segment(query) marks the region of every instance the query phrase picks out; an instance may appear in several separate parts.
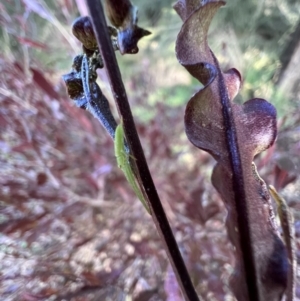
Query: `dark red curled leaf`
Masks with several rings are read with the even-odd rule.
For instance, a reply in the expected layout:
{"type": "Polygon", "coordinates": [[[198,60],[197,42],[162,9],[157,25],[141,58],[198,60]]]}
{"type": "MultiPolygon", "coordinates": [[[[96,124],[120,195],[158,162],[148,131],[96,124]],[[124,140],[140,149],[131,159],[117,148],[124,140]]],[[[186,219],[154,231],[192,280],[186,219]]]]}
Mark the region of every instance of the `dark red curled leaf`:
{"type": "Polygon", "coordinates": [[[178,60],[189,72],[203,84],[204,88],[197,92],[188,102],[185,114],[185,130],[190,141],[197,147],[210,153],[217,161],[212,177],[212,182],[222,197],[228,210],[226,225],[230,239],[236,248],[237,264],[231,283],[231,287],[239,301],[260,300],[280,300],[286,287],[287,267],[287,260],[285,247],[279,237],[267,188],[254,169],[252,164],[254,156],[271,146],[274,142],[277,134],[276,123],[276,109],[264,99],[253,99],[246,102],[242,105],[238,105],[231,102],[238,92],[241,84],[241,76],[235,68],[222,73],[216,58],[207,43],[207,33],[212,19],[216,12],[226,2],[209,0],[204,1],[188,0],[178,0],[174,7],[184,22],[176,42],[176,52],[178,60]]]}

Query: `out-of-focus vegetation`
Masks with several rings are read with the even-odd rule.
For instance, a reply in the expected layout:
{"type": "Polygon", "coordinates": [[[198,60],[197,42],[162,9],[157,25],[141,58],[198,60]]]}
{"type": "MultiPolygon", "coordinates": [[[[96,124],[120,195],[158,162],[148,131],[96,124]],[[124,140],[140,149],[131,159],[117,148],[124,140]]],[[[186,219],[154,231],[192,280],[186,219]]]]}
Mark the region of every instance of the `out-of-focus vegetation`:
{"type": "MultiPolygon", "coordinates": [[[[0,70],[0,290],[1,300],[172,300],[171,292],[176,291],[172,273],[151,220],[130,189],[116,165],[112,141],[90,114],[75,107],[67,96],[61,76],[70,70],[73,57],[81,51],[80,44],[71,34],[71,25],[75,18],[86,12],[85,2],[81,0],[40,1],[26,0],[8,0],[0,4],[0,70]]],[[[205,300],[234,300],[226,286],[234,260],[233,250],[227,239],[224,224],[226,212],[222,202],[209,182],[214,161],[209,155],[194,148],[184,134],[183,117],[186,102],[200,87],[177,62],[174,51],[175,40],[181,26],[181,21],[172,8],[172,0],[137,0],[133,3],[139,7],[139,24],[154,33],[140,41],[138,55],[118,56],[122,75],[153,177],[197,290],[205,300]]],[[[299,180],[300,164],[300,3],[296,0],[275,1],[243,0],[230,0],[218,14],[210,33],[210,44],[224,69],[235,67],[241,72],[244,81],[242,90],[236,101],[243,102],[252,97],[266,98],[277,107],[279,132],[277,144],[256,160],[262,178],[282,192],[295,214],[297,235],[300,236],[300,184],[299,180]]],[[[102,69],[99,73],[99,84],[111,103],[111,107],[115,111],[105,73],[102,69]]]]}

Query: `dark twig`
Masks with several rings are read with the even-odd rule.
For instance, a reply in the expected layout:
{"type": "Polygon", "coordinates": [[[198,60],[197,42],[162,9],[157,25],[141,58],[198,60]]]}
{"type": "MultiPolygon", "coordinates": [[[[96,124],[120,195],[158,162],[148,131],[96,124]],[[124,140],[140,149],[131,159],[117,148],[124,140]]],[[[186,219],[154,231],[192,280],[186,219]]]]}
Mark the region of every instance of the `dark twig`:
{"type": "Polygon", "coordinates": [[[150,202],[152,216],[160,236],[163,242],[169,258],[184,296],[187,301],[198,301],[199,299],[190,278],[182,257],[161,203],[152,179],[137,132],[123,83],[109,35],[107,30],[107,26],[102,6],[100,1],[86,0],[88,5],[97,40],[104,64],[110,83],[114,98],[120,115],[122,119],[125,133],[130,150],[136,161],[137,170],[141,177],[141,181],[145,192],[150,202]]]}

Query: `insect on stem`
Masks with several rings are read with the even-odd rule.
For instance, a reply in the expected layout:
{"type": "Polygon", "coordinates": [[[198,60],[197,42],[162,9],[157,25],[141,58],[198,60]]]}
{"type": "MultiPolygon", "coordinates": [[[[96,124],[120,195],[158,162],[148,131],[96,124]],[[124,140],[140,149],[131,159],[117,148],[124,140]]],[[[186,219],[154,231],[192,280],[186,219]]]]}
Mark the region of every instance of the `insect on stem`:
{"type": "Polygon", "coordinates": [[[143,205],[149,214],[151,214],[150,211],[149,206],[141,190],[138,186],[135,175],[134,174],[131,167],[129,157],[130,156],[126,150],[126,148],[124,136],[124,130],[123,128],[122,123],[117,126],[115,133],[115,140],[114,144],[115,154],[118,166],[123,172],[125,176],[127,181],[130,185],[134,191],[136,195],[140,200],[143,205]]]}

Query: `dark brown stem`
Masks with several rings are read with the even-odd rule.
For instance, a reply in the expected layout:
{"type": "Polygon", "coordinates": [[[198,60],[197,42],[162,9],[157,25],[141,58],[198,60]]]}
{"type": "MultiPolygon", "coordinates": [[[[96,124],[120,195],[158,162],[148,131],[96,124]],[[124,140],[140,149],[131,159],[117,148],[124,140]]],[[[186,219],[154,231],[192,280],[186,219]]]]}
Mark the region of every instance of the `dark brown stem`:
{"type": "MultiPolygon", "coordinates": [[[[226,87],[223,76],[219,76],[220,95],[222,104],[222,111],[224,119],[224,123],[226,130],[228,152],[230,156],[230,160],[233,173],[233,185],[232,189],[235,193],[235,203],[237,214],[237,221],[239,232],[240,244],[243,257],[243,263],[248,291],[248,300],[252,301],[253,300],[259,301],[260,299],[257,283],[257,274],[253,247],[253,241],[251,236],[251,232],[249,216],[246,199],[245,191],[245,187],[239,146],[237,142],[237,136],[235,128],[234,120],[226,87]]],[[[213,55],[216,67],[220,70],[218,62],[214,55],[213,55]]]]}
{"type": "Polygon", "coordinates": [[[99,47],[115,101],[120,115],[123,121],[124,129],[129,147],[133,155],[136,160],[136,164],[138,171],[141,176],[141,182],[150,202],[151,211],[154,222],[164,245],[166,251],[175,273],[183,294],[187,301],[199,301],[198,297],[187,270],[175,239],[163,208],[152,179],[144,154],[136,129],[124,86],[119,69],[116,58],[107,29],[107,27],[101,1],[87,0],[87,4],[89,8],[91,18],[99,47]]]}

